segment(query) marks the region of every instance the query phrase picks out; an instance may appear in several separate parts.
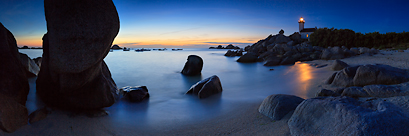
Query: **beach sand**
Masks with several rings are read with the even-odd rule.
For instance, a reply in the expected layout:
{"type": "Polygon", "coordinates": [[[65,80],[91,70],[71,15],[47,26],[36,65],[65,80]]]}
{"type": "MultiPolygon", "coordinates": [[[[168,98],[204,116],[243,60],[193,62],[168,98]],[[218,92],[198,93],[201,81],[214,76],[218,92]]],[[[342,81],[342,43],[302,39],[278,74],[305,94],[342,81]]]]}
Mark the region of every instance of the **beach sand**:
{"type": "MultiPolygon", "coordinates": [[[[289,129],[287,123],[292,113],[287,114],[284,118],[278,121],[274,121],[258,112],[258,108],[262,101],[249,103],[244,102],[235,104],[235,110],[230,111],[223,115],[215,117],[205,121],[193,122],[181,122],[165,123],[158,126],[134,126],[123,123],[113,123],[108,117],[95,117],[91,118],[84,115],[73,115],[67,111],[54,110],[48,115],[46,119],[30,124],[24,126],[12,133],[7,133],[0,130],[0,135],[20,135],[18,136],[27,135],[96,135],[100,136],[109,135],[119,136],[126,135],[275,135],[279,136],[290,135],[289,129]]],[[[350,65],[371,64],[384,64],[405,69],[409,69],[409,51],[405,50],[405,52],[387,51],[383,51],[379,54],[371,56],[364,55],[343,59],[341,60],[350,65]]],[[[334,71],[329,70],[333,60],[316,60],[303,63],[329,64],[319,70],[312,82],[313,83],[308,90],[307,97],[314,97],[316,91],[322,87],[323,83],[334,71]]]]}

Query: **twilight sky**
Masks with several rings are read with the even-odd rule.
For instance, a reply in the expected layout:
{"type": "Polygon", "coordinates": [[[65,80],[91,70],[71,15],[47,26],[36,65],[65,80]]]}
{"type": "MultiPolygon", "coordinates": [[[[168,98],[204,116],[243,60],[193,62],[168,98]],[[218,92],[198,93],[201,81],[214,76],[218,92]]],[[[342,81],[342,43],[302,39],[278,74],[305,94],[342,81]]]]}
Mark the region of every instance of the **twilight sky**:
{"type": "MultiPolygon", "coordinates": [[[[244,47],[265,38],[270,34],[277,34],[281,28],[285,31],[286,36],[298,31],[298,19],[302,16],[306,22],[305,27],[316,27],[321,28],[325,27],[341,29],[351,29],[357,32],[365,33],[377,31],[381,33],[409,31],[409,0],[385,0],[381,1],[371,0],[114,0],[120,19],[120,32],[113,43],[125,47],[141,47],[150,48],[179,46],[181,48],[195,47],[206,48],[210,46],[232,44],[244,47]]],[[[43,0],[0,0],[0,22],[13,33],[19,46],[42,46],[42,35],[47,31],[44,13],[43,0]]]]}

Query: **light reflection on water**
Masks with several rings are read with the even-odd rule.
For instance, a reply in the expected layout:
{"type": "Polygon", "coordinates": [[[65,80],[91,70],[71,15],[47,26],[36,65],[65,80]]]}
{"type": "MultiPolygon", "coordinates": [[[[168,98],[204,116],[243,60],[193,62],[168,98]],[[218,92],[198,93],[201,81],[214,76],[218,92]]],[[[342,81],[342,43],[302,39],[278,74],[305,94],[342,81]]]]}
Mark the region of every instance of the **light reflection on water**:
{"type": "MultiPolygon", "coordinates": [[[[105,109],[110,112],[110,116],[106,118],[110,122],[131,125],[155,126],[166,123],[201,121],[221,115],[226,114],[231,111],[240,107],[240,103],[244,102],[249,103],[259,103],[268,96],[274,94],[290,94],[305,98],[312,97],[307,95],[307,89],[311,87],[311,79],[314,79],[314,73],[317,69],[301,62],[291,66],[282,66],[266,67],[259,63],[236,63],[237,57],[226,57],[222,55],[228,50],[188,49],[181,51],[150,51],[146,52],[122,51],[115,51],[109,53],[105,60],[118,87],[143,85],[148,87],[151,98],[140,103],[131,103],[122,100],[105,109]],[[195,96],[184,94],[192,85],[199,81],[216,74],[220,78],[223,89],[223,93],[204,99],[199,99],[195,96]],[[188,55],[197,55],[202,57],[204,61],[202,75],[191,77],[180,74],[188,55]],[[270,71],[273,67],[274,71],[270,71]]],[[[26,53],[32,58],[39,54],[38,50],[19,50],[26,53]]],[[[33,104],[27,104],[30,113],[38,108],[33,104]]],[[[35,101],[34,96],[29,96],[29,102],[35,101]]],[[[32,87],[31,91],[35,91],[32,87]]]]}

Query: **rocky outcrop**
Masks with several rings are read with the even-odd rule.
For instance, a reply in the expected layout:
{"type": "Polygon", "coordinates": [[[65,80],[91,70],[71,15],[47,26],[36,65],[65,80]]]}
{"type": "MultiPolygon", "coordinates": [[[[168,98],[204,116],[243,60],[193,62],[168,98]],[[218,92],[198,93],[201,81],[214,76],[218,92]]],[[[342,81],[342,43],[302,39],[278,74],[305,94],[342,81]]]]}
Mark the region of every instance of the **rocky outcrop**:
{"type": "Polygon", "coordinates": [[[183,70],[181,72],[182,74],[192,76],[196,75],[200,75],[201,73],[201,71],[203,67],[203,62],[202,58],[196,55],[189,55],[187,61],[184,66],[183,70]]]}
{"type": "Polygon", "coordinates": [[[25,106],[29,90],[29,86],[25,70],[20,59],[17,46],[16,41],[12,33],[8,30],[0,22],[0,61],[1,65],[0,70],[0,128],[7,132],[12,132],[21,127],[22,126],[27,124],[28,116],[27,110],[25,106]]]}
{"type": "Polygon", "coordinates": [[[261,105],[259,106],[258,111],[262,114],[270,118],[275,121],[281,119],[290,112],[296,109],[296,108],[304,99],[301,98],[296,96],[290,95],[281,94],[277,94],[275,95],[271,95],[264,99],[261,105]]]}
{"type": "Polygon", "coordinates": [[[297,108],[288,122],[291,134],[295,136],[312,135],[409,135],[409,129],[405,129],[409,127],[408,106],[403,104],[408,99],[405,97],[399,97],[387,99],[357,99],[359,100],[347,97],[321,97],[304,100],[297,108]]]}
{"type": "Polygon", "coordinates": [[[86,109],[97,109],[110,106],[114,103],[118,92],[117,88],[112,78],[109,70],[103,59],[104,59],[109,51],[113,41],[119,30],[119,21],[118,14],[112,0],[91,1],[67,0],[60,1],[44,0],[44,6],[48,32],[43,36],[43,59],[41,69],[37,79],[37,94],[46,104],[63,108],[86,109]]]}
{"type": "Polygon", "coordinates": [[[237,61],[238,62],[248,63],[257,62],[258,57],[257,56],[256,54],[251,52],[247,52],[247,53],[240,57],[237,61]]]}
{"type": "Polygon", "coordinates": [[[337,86],[345,87],[354,86],[362,86],[374,84],[385,84],[383,85],[397,84],[409,81],[409,73],[405,70],[397,68],[392,67],[387,65],[383,65],[377,64],[379,65],[363,65],[352,67],[348,67],[336,73],[335,77],[333,79],[331,83],[331,78],[328,79],[327,83],[337,86]]]}
{"type": "Polygon", "coordinates": [[[209,47],[209,49],[240,49],[240,47],[232,45],[233,44],[230,44],[225,47],[221,46],[223,45],[219,45],[216,47],[209,47]]]}
{"type": "Polygon", "coordinates": [[[23,65],[26,70],[26,73],[27,77],[33,77],[37,76],[40,70],[39,66],[37,65],[35,61],[29,58],[26,54],[20,53],[19,52],[20,58],[20,59],[23,65]]]}
{"type": "Polygon", "coordinates": [[[132,86],[128,86],[124,87],[119,90],[121,95],[125,98],[132,102],[140,102],[144,100],[145,99],[149,98],[149,95],[148,90],[146,86],[138,86],[130,87],[132,86]]]}
{"type": "Polygon", "coordinates": [[[218,76],[214,75],[210,77],[200,81],[192,86],[186,93],[187,94],[193,94],[198,95],[199,98],[206,98],[212,95],[219,93],[221,93],[223,89],[222,88],[220,80],[218,76]]]}

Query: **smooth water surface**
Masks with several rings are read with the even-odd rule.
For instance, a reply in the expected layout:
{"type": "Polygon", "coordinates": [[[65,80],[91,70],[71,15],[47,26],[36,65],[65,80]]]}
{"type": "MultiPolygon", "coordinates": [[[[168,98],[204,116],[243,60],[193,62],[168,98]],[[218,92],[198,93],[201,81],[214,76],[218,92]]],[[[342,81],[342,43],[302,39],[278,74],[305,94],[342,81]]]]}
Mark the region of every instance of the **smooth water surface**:
{"type": "MultiPolygon", "coordinates": [[[[109,120],[113,123],[120,123],[130,125],[137,125],[152,126],[169,123],[199,121],[221,115],[240,107],[240,103],[258,103],[268,96],[274,94],[289,94],[296,95],[303,98],[307,98],[307,90],[311,85],[311,81],[314,77],[314,73],[317,69],[301,62],[291,66],[284,66],[266,67],[259,63],[241,63],[235,62],[239,57],[226,57],[222,55],[228,50],[216,49],[185,49],[180,51],[148,51],[142,52],[115,50],[109,53],[105,60],[111,72],[113,78],[119,88],[126,86],[147,86],[150,94],[150,98],[140,103],[132,103],[122,100],[105,109],[110,112],[109,120]],[[212,75],[216,75],[220,78],[223,89],[223,93],[204,99],[199,99],[193,95],[185,95],[185,92],[194,84],[199,81],[212,75]],[[188,55],[197,55],[203,58],[204,64],[201,76],[185,76],[180,73],[187,59],[188,55]]],[[[27,54],[32,58],[41,56],[41,50],[18,50],[27,54]]],[[[35,110],[33,106],[30,110],[30,104],[26,104],[30,111],[35,110]]]]}

